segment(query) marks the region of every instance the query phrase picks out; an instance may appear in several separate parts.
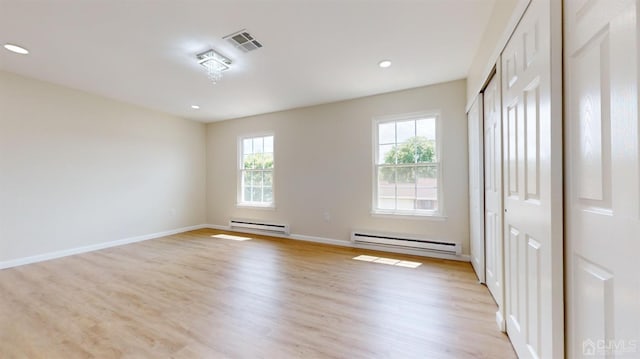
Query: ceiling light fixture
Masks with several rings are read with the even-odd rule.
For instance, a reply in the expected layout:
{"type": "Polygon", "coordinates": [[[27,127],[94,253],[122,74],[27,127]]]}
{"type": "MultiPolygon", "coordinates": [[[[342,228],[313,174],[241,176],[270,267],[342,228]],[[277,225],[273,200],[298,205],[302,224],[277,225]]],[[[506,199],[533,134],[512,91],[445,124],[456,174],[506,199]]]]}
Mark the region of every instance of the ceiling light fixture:
{"type": "Polygon", "coordinates": [[[211,49],[207,51],[199,54],[197,56],[198,63],[206,69],[209,79],[215,84],[222,79],[222,72],[228,70],[231,64],[231,60],[215,51],[211,49]]]}
{"type": "Polygon", "coordinates": [[[197,110],[201,109],[200,108],[200,106],[196,105],[191,105],[191,108],[197,110]]]}
{"type": "Polygon", "coordinates": [[[29,54],[29,51],[26,49],[20,46],[13,44],[8,43],[4,45],[4,48],[7,49],[7,50],[15,53],[24,55],[29,54]]]}
{"type": "Polygon", "coordinates": [[[383,60],[378,63],[378,66],[382,68],[387,68],[391,66],[391,61],[389,60],[383,60]]]}

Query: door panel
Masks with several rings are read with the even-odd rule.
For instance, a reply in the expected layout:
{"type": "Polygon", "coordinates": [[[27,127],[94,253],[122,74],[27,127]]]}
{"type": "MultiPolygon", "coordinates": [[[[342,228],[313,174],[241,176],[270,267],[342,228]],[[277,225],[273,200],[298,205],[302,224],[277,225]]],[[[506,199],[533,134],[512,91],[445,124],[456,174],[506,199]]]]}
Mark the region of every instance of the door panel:
{"type": "Polygon", "coordinates": [[[485,251],[486,283],[499,308],[497,315],[498,326],[504,331],[503,294],[503,266],[502,221],[503,206],[502,201],[502,135],[501,110],[500,75],[498,71],[488,84],[484,92],[484,152],[485,218],[485,251]]]}
{"type": "Polygon", "coordinates": [[[533,0],[513,34],[502,55],[503,83],[503,113],[504,185],[505,283],[505,307],[507,332],[520,358],[561,358],[564,352],[563,343],[562,205],[562,152],[561,83],[555,82],[552,75],[560,71],[560,55],[551,52],[551,48],[560,35],[559,20],[551,15],[555,12],[559,13],[558,3],[546,0],[533,0]]]}
{"type": "Polygon", "coordinates": [[[566,213],[567,323],[567,349],[569,357],[622,358],[640,358],[640,262],[636,257],[640,250],[640,166],[637,86],[638,82],[638,51],[637,0],[612,1],[604,0],[580,1],[565,1],[565,78],[566,122],[565,126],[566,160],[566,200],[568,204],[566,213]]]}
{"type": "Polygon", "coordinates": [[[479,94],[469,111],[468,116],[469,166],[470,216],[470,252],[472,265],[481,283],[485,283],[485,265],[484,214],[483,153],[483,94],[479,94]]]}

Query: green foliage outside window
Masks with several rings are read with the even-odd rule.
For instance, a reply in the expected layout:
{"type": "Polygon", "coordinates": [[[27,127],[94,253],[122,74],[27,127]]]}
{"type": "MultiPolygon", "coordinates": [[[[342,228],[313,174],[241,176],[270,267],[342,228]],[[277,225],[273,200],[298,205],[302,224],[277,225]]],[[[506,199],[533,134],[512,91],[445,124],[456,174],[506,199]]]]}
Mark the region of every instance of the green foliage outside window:
{"type": "Polygon", "coordinates": [[[416,166],[408,167],[382,167],[381,170],[382,179],[389,183],[411,183],[416,181],[416,175],[420,178],[431,177],[435,177],[436,173],[436,167],[429,164],[434,162],[436,157],[435,148],[435,141],[426,138],[421,136],[415,136],[400,144],[394,146],[384,157],[384,163],[389,165],[402,164],[416,164],[416,166]]]}
{"type": "Polygon", "coordinates": [[[270,153],[256,153],[245,156],[243,166],[244,169],[273,169],[273,155],[270,153]]]}

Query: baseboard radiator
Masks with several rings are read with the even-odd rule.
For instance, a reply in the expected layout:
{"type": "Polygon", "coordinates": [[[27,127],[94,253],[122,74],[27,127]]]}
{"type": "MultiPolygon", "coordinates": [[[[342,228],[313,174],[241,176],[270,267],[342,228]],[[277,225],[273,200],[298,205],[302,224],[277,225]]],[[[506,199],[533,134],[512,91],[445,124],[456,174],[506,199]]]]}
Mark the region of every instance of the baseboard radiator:
{"type": "Polygon", "coordinates": [[[390,234],[371,232],[354,231],[351,235],[351,241],[356,244],[363,244],[401,248],[440,253],[458,255],[462,252],[459,244],[452,242],[442,241],[438,240],[422,239],[416,236],[390,234]]]}
{"type": "Polygon", "coordinates": [[[257,220],[245,219],[231,219],[229,222],[229,227],[232,229],[236,228],[263,231],[288,235],[289,233],[289,226],[286,224],[282,224],[266,222],[257,220]]]}

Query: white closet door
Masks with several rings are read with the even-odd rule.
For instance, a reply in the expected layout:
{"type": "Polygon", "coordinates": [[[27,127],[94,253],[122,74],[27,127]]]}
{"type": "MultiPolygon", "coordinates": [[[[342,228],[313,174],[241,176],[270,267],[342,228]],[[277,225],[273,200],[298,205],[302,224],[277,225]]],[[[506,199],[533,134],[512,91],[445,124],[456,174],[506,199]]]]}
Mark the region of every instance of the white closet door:
{"type": "Polygon", "coordinates": [[[488,84],[484,92],[484,189],[485,211],[484,209],[486,285],[494,298],[499,308],[497,315],[497,321],[501,330],[505,330],[503,312],[503,266],[502,221],[503,208],[502,199],[502,148],[501,99],[499,73],[496,73],[488,84]]]}
{"type": "Polygon", "coordinates": [[[502,54],[504,182],[504,235],[507,332],[520,358],[560,358],[564,357],[563,268],[562,156],[561,19],[561,1],[533,0],[529,6],[502,54]]]}
{"type": "Polygon", "coordinates": [[[468,113],[468,133],[469,155],[469,173],[470,217],[470,252],[472,265],[481,283],[485,283],[485,254],[484,231],[484,196],[483,173],[483,112],[482,108],[483,102],[483,95],[479,94],[468,113]]]}
{"type": "Polygon", "coordinates": [[[567,351],[570,358],[640,358],[640,226],[640,167],[638,109],[638,28],[637,21],[638,3],[633,0],[592,0],[588,1],[566,0],[565,5],[565,41],[566,177],[567,222],[566,243],[567,292],[567,351]]]}

